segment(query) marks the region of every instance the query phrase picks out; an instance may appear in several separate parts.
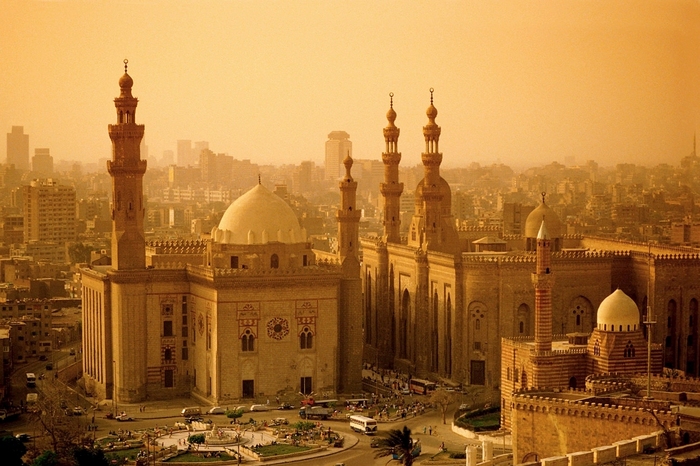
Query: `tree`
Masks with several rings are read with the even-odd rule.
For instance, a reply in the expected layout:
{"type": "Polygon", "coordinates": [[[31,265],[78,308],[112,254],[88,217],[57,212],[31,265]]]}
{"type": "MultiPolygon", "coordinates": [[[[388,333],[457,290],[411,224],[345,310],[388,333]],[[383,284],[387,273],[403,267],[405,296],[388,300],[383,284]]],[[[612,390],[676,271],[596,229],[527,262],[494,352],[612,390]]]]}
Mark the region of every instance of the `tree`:
{"type": "Polygon", "coordinates": [[[378,443],[378,449],[375,454],[375,458],[383,457],[395,454],[403,466],[411,466],[413,463],[413,457],[412,453],[414,448],[414,443],[411,434],[411,430],[405,425],[402,430],[396,429],[389,430],[386,437],[380,439],[378,443]]]}
{"type": "Polygon", "coordinates": [[[90,263],[90,255],[93,248],[81,242],[77,242],[72,244],[68,248],[68,252],[70,260],[72,264],[81,263],[90,263]]]}
{"type": "Polygon", "coordinates": [[[39,455],[31,464],[31,466],[55,466],[59,465],[59,459],[57,454],[52,451],[46,450],[39,455]]]}
{"type": "Polygon", "coordinates": [[[0,438],[0,458],[2,458],[2,464],[9,466],[20,466],[24,465],[22,458],[25,454],[27,450],[25,445],[21,441],[14,437],[10,436],[0,438]]]}
{"type": "Polygon", "coordinates": [[[228,418],[235,419],[241,418],[244,412],[242,408],[241,409],[227,410],[225,414],[228,418]]]}
{"type": "Polygon", "coordinates": [[[190,435],[188,439],[188,443],[195,445],[195,449],[198,450],[200,445],[204,443],[205,443],[205,434],[196,434],[194,435],[190,435]]]}
{"type": "Polygon", "coordinates": [[[85,443],[87,434],[80,424],[82,416],[71,416],[67,414],[66,401],[72,398],[73,394],[53,378],[48,378],[42,382],[41,393],[35,405],[36,411],[33,416],[33,423],[38,424],[38,430],[45,431],[47,435],[41,440],[37,439],[37,447],[41,450],[50,450],[56,453],[59,459],[73,458],[73,450],[85,443]]]}
{"type": "Polygon", "coordinates": [[[442,420],[443,424],[446,424],[446,414],[448,409],[451,404],[455,402],[455,396],[454,392],[448,392],[443,389],[438,389],[432,393],[430,398],[430,402],[436,405],[440,411],[442,416],[442,420]]]}
{"type": "Polygon", "coordinates": [[[109,461],[106,457],[103,450],[99,448],[86,448],[82,447],[74,449],[73,456],[77,466],[109,466],[109,461]]]}

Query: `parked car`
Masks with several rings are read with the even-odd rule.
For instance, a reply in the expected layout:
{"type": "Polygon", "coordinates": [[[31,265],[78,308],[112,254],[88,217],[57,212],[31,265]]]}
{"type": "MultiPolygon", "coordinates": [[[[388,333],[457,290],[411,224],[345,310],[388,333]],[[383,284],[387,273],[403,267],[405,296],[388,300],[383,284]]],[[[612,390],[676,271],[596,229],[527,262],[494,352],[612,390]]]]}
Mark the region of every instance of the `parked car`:
{"type": "Polygon", "coordinates": [[[256,411],[266,411],[270,410],[270,406],[266,404],[255,404],[251,406],[250,409],[251,412],[256,411]]]}
{"type": "Polygon", "coordinates": [[[276,409],[281,410],[289,410],[294,409],[294,406],[291,404],[287,402],[284,402],[276,409]]]}
{"type": "Polygon", "coordinates": [[[185,418],[185,423],[189,424],[193,422],[203,422],[203,418],[200,416],[192,416],[185,418]]]}
{"type": "Polygon", "coordinates": [[[47,359],[48,359],[46,355],[40,355],[39,358],[40,361],[47,361],[47,359]]]}
{"type": "Polygon", "coordinates": [[[222,407],[218,406],[217,406],[210,408],[207,412],[207,414],[225,414],[226,410],[222,407]]]}
{"type": "Polygon", "coordinates": [[[79,406],[75,406],[73,409],[73,414],[76,415],[82,415],[83,413],[83,408],[79,406]]]}
{"type": "Polygon", "coordinates": [[[20,433],[15,436],[17,440],[18,440],[24,443],[25,442],[27,442],[31,440],[31,438],[30,434],[26,433],[20,433]]]}
{"type": "Polygon", "coordinates": [[[53,370],[53,363],[50,362],[45,365],[45,369],[49,371],[53,370]]]}
{"type": "Polygon", "coordinates": [[[70,355],[72,356],[76,355],[76,352],[75,348],[71,348],[69,352],[70,355]]]}
{"type": "Polygon", "coordinates": [[[133,421],[133,418],[129,416],[124,412],[122,412],[122,413],[117,416],[116,415],[116,420],[119,421],[133,421]]]}

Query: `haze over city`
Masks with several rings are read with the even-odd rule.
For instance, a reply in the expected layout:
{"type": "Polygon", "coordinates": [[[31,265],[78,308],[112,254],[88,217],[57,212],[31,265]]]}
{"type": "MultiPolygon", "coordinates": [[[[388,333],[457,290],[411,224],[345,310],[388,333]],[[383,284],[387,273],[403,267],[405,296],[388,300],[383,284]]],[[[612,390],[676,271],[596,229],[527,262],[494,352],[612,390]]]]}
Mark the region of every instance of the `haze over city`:
{"type": "MultiPolygon", "coordinates": [[[[442,132],[440,148],[446,167],[501,162],[518,167],[568,160],[597,160],[603,165],[626,162],[650,165],[665,162],[675,165],[693,150],[693,137],[700,124],[700,3],[696,1],[528,1],[392,2],[260,1],[6,1],[0,3],[0,14],[7,22],[0,30],[0,62],[5,63],[0,101],[0,128],[6,132],[21,125],[30,136],[30,148],[48,147],[56,159],[87,161],[110,157],[111,148],[105,127],[115,119],[111,104],[123,59],[127,58],[139,104],[136,122],[145,124],[150,157],[160,157],[164,150],[176,150],[176,139],[206,140],[213,151],[261,164],[281,164],[312,160],[323,164],[324,143],[332,130],[349,132],[355,158],[379,158],[384,148],[382,130],[392,91],[404,165],[418,164],[424,147],[422,131],[432,86],[442,132]]],[[[7,157],[2,145],[0,161],[7,157]]]]}

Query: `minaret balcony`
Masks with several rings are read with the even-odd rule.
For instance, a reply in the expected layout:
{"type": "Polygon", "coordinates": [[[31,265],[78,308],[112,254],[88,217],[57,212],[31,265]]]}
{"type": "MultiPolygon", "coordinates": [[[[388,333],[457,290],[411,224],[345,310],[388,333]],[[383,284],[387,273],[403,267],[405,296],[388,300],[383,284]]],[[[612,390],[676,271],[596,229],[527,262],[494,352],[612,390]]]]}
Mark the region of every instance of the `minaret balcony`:
{"type": "Polygon", "coordinates": [[[535,288],[544,289],[549,289],[553,288],[554,282],[554,277],[552,273],[546,274],[544,273],[540,274],[536,273],[532,273],[531,278],[532,278],[532,282],[535,288]]]}

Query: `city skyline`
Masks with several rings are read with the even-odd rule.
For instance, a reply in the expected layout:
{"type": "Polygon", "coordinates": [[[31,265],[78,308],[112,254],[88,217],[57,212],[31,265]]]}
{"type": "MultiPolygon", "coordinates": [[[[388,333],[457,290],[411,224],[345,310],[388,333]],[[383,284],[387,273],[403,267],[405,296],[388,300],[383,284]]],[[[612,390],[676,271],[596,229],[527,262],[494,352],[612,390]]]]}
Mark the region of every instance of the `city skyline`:
{"type": "MultiPolygon", "coordinates": [[[[6,133],[21,125],[30,136],[30,149],[48,147],[55,159],[87,162],[111,156],[105,128],[115,117],[97,102],[113,99],[114,75],[126,57],[140,103],[137,121],[148,126],[145,138],[150,157],[160,158],[164,150],[176,151],[177,139],[206,140],[213,151],[256,163],[277,165],[312,160],[322,166],[327,135],[337,130],[349,132],[355,159],[379,159],[384,148],[382,133],[389,104],[389,92],[393,92],[403,167],[417,165],[424,147],[422,132],[432,87],[438,112],[436,123],[443,128],[441,146],[445,168],[499,162],[514,166],[594,159],[604,163],[675,164],[691,152],[700,117],[700,63],[696,49],[700,33],[700,5],[697,1],[584,2],[420,2],[391,3],[357,2],[347,5],[323,2],[166,2],[157,0],[125,2],[41,1],[11,1],[0,4],[0,12],[12,22],[0,31],[2,61],[9,64],[0,112],[0,125],[6,133]]],[[[0,161],[7,159],[3,144],[0,161]]]]}

